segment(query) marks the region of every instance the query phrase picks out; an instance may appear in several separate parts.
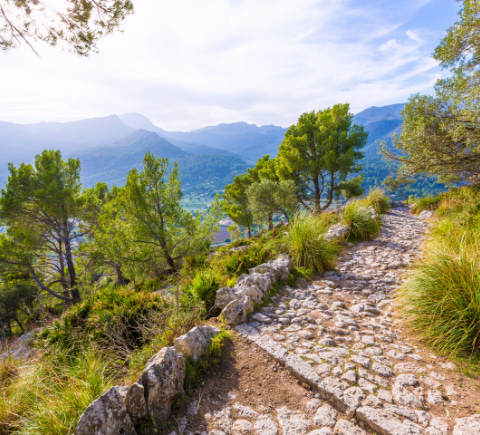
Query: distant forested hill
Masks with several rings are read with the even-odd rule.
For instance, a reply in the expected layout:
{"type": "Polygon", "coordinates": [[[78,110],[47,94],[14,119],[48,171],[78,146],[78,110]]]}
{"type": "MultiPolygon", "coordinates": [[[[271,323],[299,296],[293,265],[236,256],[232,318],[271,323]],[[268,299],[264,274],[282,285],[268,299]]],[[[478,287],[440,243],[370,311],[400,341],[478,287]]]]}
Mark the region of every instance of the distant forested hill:
{"type": "MultiPolygon", "coordinates": [[[[12,162],[17,165],[21,162],[32,163],[35,155],[45,149],[60,149],[65,156],[80,157],[82,165],[82,180],[85,186],[90,186],[99,181],[120,185],[124,184],[127,172],[133,167],[140,167],[146,150],[158,155],[179,163],[186,203],[193,207],[201,206],[211,200],[216,192],[221,192],[226,184],[231,183],[235,175],[245,172],[248,167],[253,167],[259,157],[269,153],[271,157],[275,157],[287,129],[275,125],[261,126],[241,122],[211,126],[188,132],[172,132],[161,129],[145,116],[136,113],[61,123],[44,122],[33,124],[17,124],[0,121],[0,185],[6,181],[8,176],[7,163],[12,162]]],[[[371,107],[355,115],[354,122],[364,126],[369,133],[368,142],[364,150],[366,157],[363,162],[365,175],[364,187],[368,190],[371,186],[380,185],[390,171],[377,152],[377,140],[391,141],[392,134],[400,132],[402,121],[400,113],[405,104],[397,104],[381,107],[371,107]]],[[[432,184],[432,180],[426,180],[413,187],[412,193],[423,194],[439,191],[443,186],[432,184]]]]}

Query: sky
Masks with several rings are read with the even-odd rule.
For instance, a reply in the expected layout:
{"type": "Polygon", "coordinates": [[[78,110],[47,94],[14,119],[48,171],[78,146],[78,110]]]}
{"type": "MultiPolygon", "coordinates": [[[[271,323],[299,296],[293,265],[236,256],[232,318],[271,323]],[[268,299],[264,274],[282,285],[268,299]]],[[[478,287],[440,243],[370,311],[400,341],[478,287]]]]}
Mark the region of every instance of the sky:
{"type": "Polygon", "coordinates": [[[0,120],[21,123],[45,121],[66,121],[133,112],[144,114],[162,129],[187,131],[210,125],[241,121],[262,125],[274,124],[286,127],[295,123],[301,113],[327,108],[337,103],[350,102],[352,112],[357,113],[365,108],[404,102],[414,93],[432,93],[434,82],[443,74],[431,54],[446,30],[457,19],[458,3],[454,0],[134,0],[135,14],[126,18],[122,31],[112,34],[98,42],[100,53],[84,58],[63,50],[40,44],[35,45],[39,56],[26,47],[0,53],[0,120]]]}

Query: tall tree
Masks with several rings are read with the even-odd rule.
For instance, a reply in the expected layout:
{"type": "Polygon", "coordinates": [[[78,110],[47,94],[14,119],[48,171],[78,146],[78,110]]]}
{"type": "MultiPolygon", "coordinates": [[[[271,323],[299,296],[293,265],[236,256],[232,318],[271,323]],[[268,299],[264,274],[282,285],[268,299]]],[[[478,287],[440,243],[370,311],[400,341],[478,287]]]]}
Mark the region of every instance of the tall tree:
{"type": "Polygon", "coordinates": [[[96,50],[96,43],[99,38],[117,29],[125,17],[133,12],[133,5],[130,0],[64,0],[55,4],[38,0],[3,0],[0,4],[0,47],[5,50],[16,47],[23,42],[36,52],[34,45],[35,41],[44,41],[52,45],[64,42],[73,52],[84,56],[96,50]]]}
{"type": "Polygon", "coordinates": [[[7,232],[1,236],[0,251],[0,261],[28,272],[41,288],[54,296],[69,302],[76,302],[80,300],[73,252],[74,246],[88,231],[82,224],[85,208],[84,198],[81,193],[80,174],[80,163],[78,159],[63,160],[60,151],[46,150],[35,157],[35,166],[22,164],[17,168],[12,164],[8,165],[10,174],[6,186],[0,193],[0,222],[7,228],[7,232]],[[63,286],[64,294],[60,295],[49,287],[58,282],[63,286]],[[40,278],[42,274],[47,278],[53,278],[51,285],[44,283],[40,278]],[[42,269],[43,273],[38,272],[38,268],[42,269]]]}
{"type": "Polygon", "coordinates": [[[440,182],[463,182],[469,184],[480,184],[480,109],[478,105],[480,89],[480,4],[477,0],[464,0],[459,14],[460,19],[449,29],[434,53],[434,58],[440,62],[442,67],[450,70],[452,74],[448,77],[437,82],[434,96],[414,94],[402,112],[404,123],[401,134],[394,139],[393,148],[389,148],[385,142],[381,143],[381,151],[387,158],[402,163],[398,171],[408,174],[419,174],[424,173],[438,177],[440,182]]]}
{"type": "Polygon", "coordinates": [[[358,161],[364,155],[359,151],[366,144],[367,134],[362,127],[351,123],[353,116],[349,111],[349,104],[336,104],[331,108],[302,114],[297,123],[289,128],[281,145],[277,159],[277,173],[281,179],[292,179],[296,184],[298,198],[302,205],[311,211],[320,212],[327,209],[332,203],[338,184],[346,179],[349,174],[361,170],[358,161]],[[325,204],[321,205],[321,199],[325,197],[325,204]]]}
{"type": "Polygon", "coordinates": [[[222,205],[223,210],[231,220],[240,226],[247,228],[249,239],[251,236],[251,229],[253,225],[253,217],[247,193],[247,189],[253,182],[252,178],[249,174],[235,175],[234,181],[229,185],[225,186],[225,192],[222,196],[223,200],[222,205]]]}
{"type": "Polygon", "coordinates": [[[132,170],[128,173],[126,185],[118,198],[125,213],[125,220],[130,223],[133,232],[132,239],[133,243],[143,246],[148,260],[174,272],[178,270],[182,259],[187,255],[192,255],[208,247],[214,234],[218,229],[218,222],[220,218],[219,204],[215,201],[208,214],[194,216],[183,209],[180,203],[182,196],[180,177],[177,163],[169,171],[169,161],[165,158],[157,158],[152,154],[147,152],[144,158],[142,171],[132,170]]]}
{"type": "Polygon", "coordinates": [[[271,217],[276,213],[282,214],[288,223],[291,214],[295,209],[298,203],[295,183],[291,180],[273,181],[269,179],[262,179],[260,182],[252,184],[247,190],[247,194],[253,215],[259,221],[269,220],[269,229],[273,228],[271,217]]]}

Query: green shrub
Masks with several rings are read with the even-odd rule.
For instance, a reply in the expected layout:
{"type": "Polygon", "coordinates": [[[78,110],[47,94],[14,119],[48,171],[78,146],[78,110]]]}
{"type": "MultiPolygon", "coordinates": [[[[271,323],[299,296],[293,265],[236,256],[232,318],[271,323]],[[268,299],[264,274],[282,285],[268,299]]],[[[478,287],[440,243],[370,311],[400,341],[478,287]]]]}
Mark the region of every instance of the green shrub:
{"type": "Polygon", "coordinates": [[[443,198],[443,194],[436,196],[429,196],[422,198],[418,199],[411,209],[411,213],[418,215],[424,210],[428,210],[435,211],[443,198]]]}
{"type": "Polygon", "coordinates": [[[203,301],[207,310],[207,311],[212,307],[215,300],[216,292],[220,286],[220,280],[213,271],[209,270],[205,270],[203,271],[197,272],[194,278],[190,284],[186,286],[185,290],[189,292],[193,296],[197,299],[203,301]]]}
{"type": "Polygon", "coordinates": [[[164,345],[170,344],[173,339],[172,335],[180,335],[193,326],[200,318],[202,311],[201,307],[196,306],[195,300],[183,305],[173,297],[161,296],[154,293],[147,293],[128,288],[118,288],[108,287],[89,296],[63,314],[63,316],[40,334],[40,339],[47,350],[50,345],[57,345],[68,348],[74,353],[90,344],[110,351],[123,358],[152,340],[153,336],[161,335],[164,345]]]}
{"type": "Polygon", "coordinates": [[[478,237],[472,239],[471,234],[454,232],[446,242],[439,243],[434,240],[426,250],[427,254],[425,260],[416,266],[413,272],[400,290],[400,306],[405,316],[407,323],[415,334],[438,351],[451,355],[463,355],[480,350],[480,242],[478,237]]]}
{"type": "Polygon", "coordinates": [[[366,206],[360,201],[349,201],[345,206],[342,211],[341,219],[343,224],[348,226],[350,229],[350,239],[359,241],[366,240],[378,234],[380,227],[380,220],[372,215],[372,209],[366,206]]]}
{"type": "Polygon", "coordinates": [[[296,266],[308,269],[314,273],[320,272],[333,266],[339,251],[339,245],[334,241],[327,241],[323,236],[330,225],[330,216],[300,213],[296,215],[291,221],[288,230],[285,234],[285,243],[289,250],[294,260],[296,266]]]}
{"type": "Polygon", "coordinates": [[[366,206],[370,206],[379,214],[384,214],[388,212],[390,208],[390,200],[386,194],[385,191],[379,188],[374,188],[376,189],[371,190],[367,197],[362,201],[366,206]]]}

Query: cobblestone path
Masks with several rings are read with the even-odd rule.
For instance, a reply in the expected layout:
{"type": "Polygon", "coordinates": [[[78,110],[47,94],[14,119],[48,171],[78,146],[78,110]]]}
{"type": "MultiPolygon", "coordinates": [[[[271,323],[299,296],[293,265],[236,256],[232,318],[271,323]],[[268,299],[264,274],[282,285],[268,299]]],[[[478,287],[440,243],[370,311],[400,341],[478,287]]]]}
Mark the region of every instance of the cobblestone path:
{"type": "Polygon", "coordinates": [[[306,402],[304,409],[250,407],[236,401],[234,397],[220,410],[207,415],[209,433],[213,435],[234,434],[292,435],[297,434],[324,435],[334,434],[345,435],[377,434],[406,435],[452,435],[480,434],[480,415],[476,415],[480,402],[480,395],[474,381],[461,374],[454,364],[413,343],[399,328],[395,314],[394,300],[395,290],[404,279],[405,269],[420,255],[427,224],[410,215],[407,210],[397,208],[385,216],[381,234],[374,240],[349,246],[343,253],[335,270],[324,273],[321,280],[304,283],[303,288],[287,288],[248,323],[237,326],[237,331],[253,346],[258,346],[282,367],[287,368],[294,376],[310,386],[315,395],[306,402]]]}

